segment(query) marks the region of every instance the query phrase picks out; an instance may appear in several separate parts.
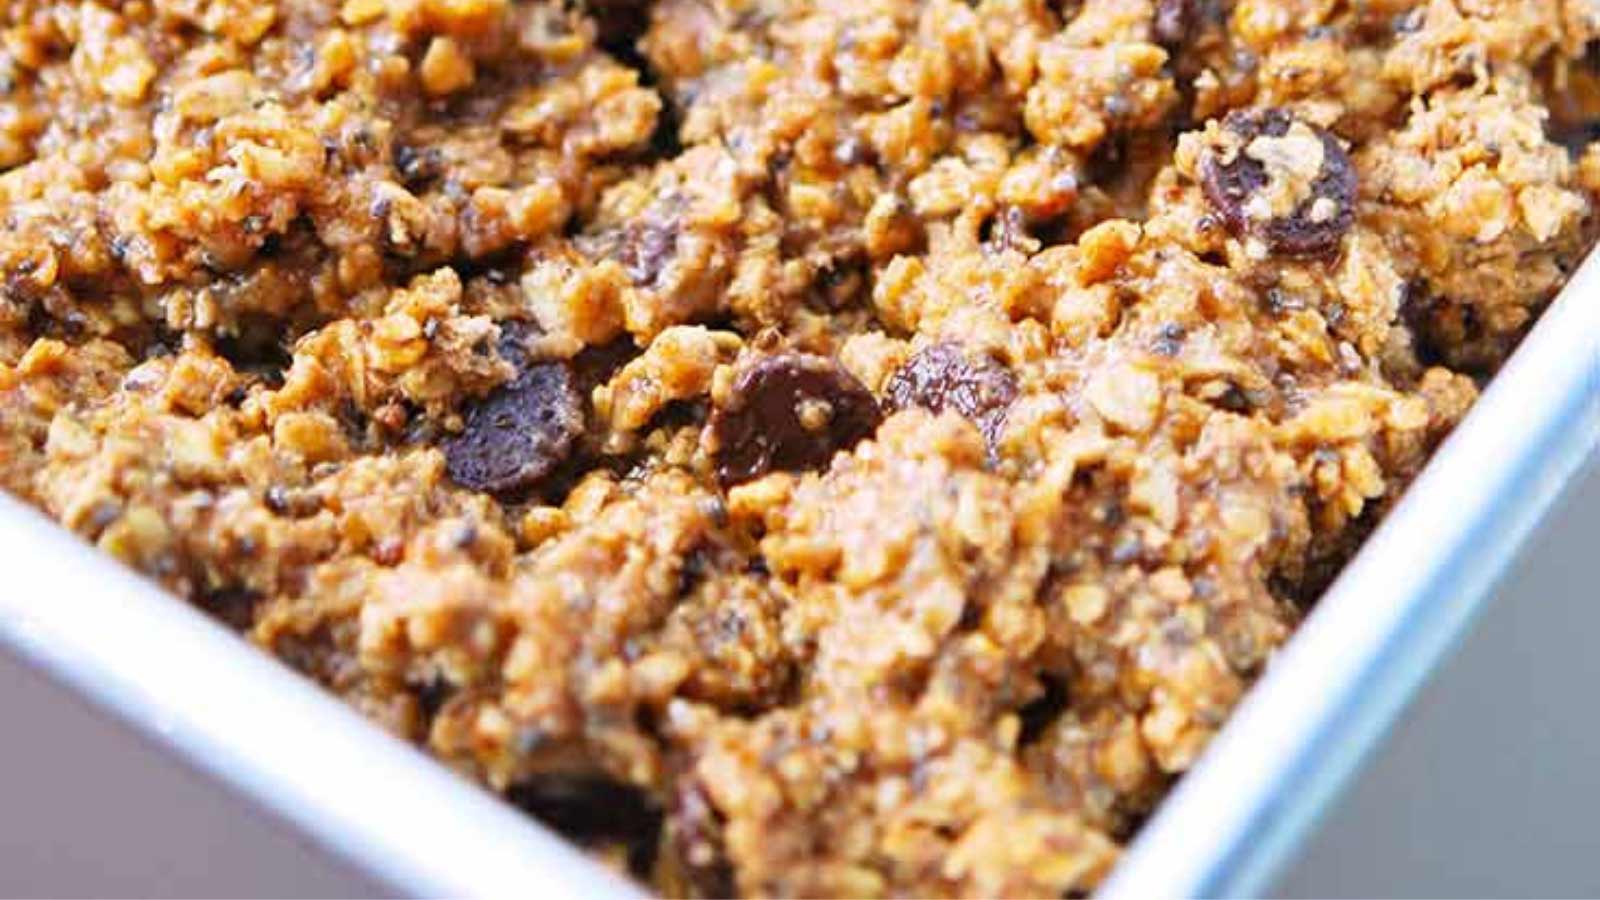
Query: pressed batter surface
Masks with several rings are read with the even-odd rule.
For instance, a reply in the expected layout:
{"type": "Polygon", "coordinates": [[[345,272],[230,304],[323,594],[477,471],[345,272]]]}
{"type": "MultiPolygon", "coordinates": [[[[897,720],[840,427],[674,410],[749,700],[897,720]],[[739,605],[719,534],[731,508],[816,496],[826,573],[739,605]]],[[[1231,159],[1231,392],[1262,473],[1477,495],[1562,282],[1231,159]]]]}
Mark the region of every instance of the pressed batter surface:
{"type": "Polygon", "coordinates": [[[1600,0],[344,0],[4,0],[0,19],[0,485],[219,618],[400,735],[673,895],[1065,895],[1092,890],[1173,780],[1188,768],[1327,582],[1402,490],[1591,245],[1600,133],[1600,0]]]}

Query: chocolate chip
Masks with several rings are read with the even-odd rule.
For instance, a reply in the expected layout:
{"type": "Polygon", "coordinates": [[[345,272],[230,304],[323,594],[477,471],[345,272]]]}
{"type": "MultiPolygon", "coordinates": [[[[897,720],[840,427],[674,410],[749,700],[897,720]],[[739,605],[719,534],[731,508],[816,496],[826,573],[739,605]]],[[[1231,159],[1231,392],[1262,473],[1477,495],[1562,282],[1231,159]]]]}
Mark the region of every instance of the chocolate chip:
{"type": "Polygon", "coordinates": [[[849,448],[875,430],[883,415],[871,393],[836,362],[824,357],[798,353],[786,353],[762,358],[738,375],[728,404],[714,408],[708,428],[717,477],[725,485],[740,483],[775,470],[793,471],[824,468],[838,450],[849,448]]]}
{"type": "Polygon", "coordinates": [[[418,708],[425,720],[431,722],[438,714],[440,710],[455,692],[455,687],[449,680],[438,674],[434,674],[422,682],[412,685],[418,708]]]}
{"type": "Polygon", "coordinates": [[[235,631],[244,631],[252,627],[256,608],[264,598],[259,592],[243,587],[233,586],[220,588],[202,593],[195,598],[196,605],[235,631]]]}
{"type": "Polygon", "coordinates": [[[1018,737],[1018,744],[1023,747],[1036,743],[1067,708],[1069,699],[1067,685],[1064,679],[1043,674],[1040,678],[1040,694],[1018,710],[1021,728],[1018,737]]]}
{"type": "Polygon", "coordinates": [[[1546,132],[1550,141],[1563,147],[1574,160],[1580,158],[1587,149],[1589,145],[1600,139],[1600,121],[1585,119],[1575,121],[1553,114],[1546,122],[1546,132]]]}
{"type": "Polygon", "coordinates": [[[1003,430],[1006,415],[1017,394],[1016,380],[1010,371],[998,363],[988,359],[972,362],[955,344],[942,343],[929,346],[916,354],[891,377],[886,387],[886,406],[897,411],[916,406],[938,414],[947,410],[959,413],[978,427],[991,447],[995,445],[1003,430]]]}
{"type": "Polygon", "coordinates": [[[534,776],[510,788],[506,795],[510,802],[581,844],[619,843],[628,849],[630,867],[637,875],[646,872],[653,860],[663,816],[653,800],[641,790],[597,775],[563,773],[534,776]]]}
{"type": "Polygon", "coordinates": [[[426,186],[441,176],[446,168],[441,151],[437,147],[418,148],[402,143],[397,143],[392,150],[392,162],[404,185],[410,189],[415,190],[426,186]]]}
{"type": "Polygon", "coordinates": [[[519,369],[517,375],[468,411],[464,431],[443,443],[449,477],[466,488],[502,495],[517,496],[532,488],[568,456],[583,426],[583,406],[570,366],[563,362],[530,362],[521,342],[525,327],[508,326],[503,329],[500,353],[519,369]]]}
{"type": "Polygon", "coordinates": [[[609,51],[624,54],[633,50],[633,46],[649,25],[649,4],[643,0],[582,0],[579,7],[595,21],[601,45],[609,51]]]}
{"type": "Polygon", "coordinates": [[[1235,236],[1249,236],[1261,240],[1272,253],[1289,256],[1320,256],[1333,253],[1353,223],[1357,181],[1352,163],[1337,139],[1326,130],[1307,124],[1323,145],[1322,167],[1310,186],[1310,194],[1287,216],[1263,221],[1249,214],[1248,207],[1253,197],[1268,186],[1269,177],[1264,165],[1247,153],[1250,143],[1260,137],[1284,137],[1297,120],[1282,109],[1234,111],[1227,116],[1222,126],[1238,138],[1239,148],[1227,162],[1214,150],[1206,154],[1201,163],[1201,186],[1206,197],[1235,236]]]}

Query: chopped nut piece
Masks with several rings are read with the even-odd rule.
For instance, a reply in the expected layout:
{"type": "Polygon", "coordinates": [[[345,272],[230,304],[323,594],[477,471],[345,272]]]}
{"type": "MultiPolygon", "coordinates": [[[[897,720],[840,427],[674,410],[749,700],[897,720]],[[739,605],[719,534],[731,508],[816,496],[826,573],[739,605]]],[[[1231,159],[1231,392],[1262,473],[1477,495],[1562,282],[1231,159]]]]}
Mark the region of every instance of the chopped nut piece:
{"type": "Polygon", "coordinates": [[[474,61],[454,39],[447,37],[436,37],[431,42],[420,64],[419,73],[423,89],[429,94],[436,97],[449,95],[472,85],[476,77],[474,61]]]}

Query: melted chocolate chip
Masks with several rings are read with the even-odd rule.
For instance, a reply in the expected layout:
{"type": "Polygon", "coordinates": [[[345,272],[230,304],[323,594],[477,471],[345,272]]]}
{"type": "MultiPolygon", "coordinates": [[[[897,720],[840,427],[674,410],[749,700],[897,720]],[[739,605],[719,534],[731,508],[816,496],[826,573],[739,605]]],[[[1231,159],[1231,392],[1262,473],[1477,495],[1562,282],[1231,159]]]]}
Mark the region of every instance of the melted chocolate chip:
{"type": "Polygon", "coordinates": [[[1283,137],[1296,121],[1288,112],[1280,109],[1234,111],[1227,116],[1222,126],[1238,137],[1241,149],[1230,161],[1224,162],[1216,152],[1209,152],[1201,162],[1201,186],[1207,199],[1233,234],[1258,238],[1274,253],[1287,256],[1321,256],[1333,253],[1353,223],[1357,181],[1355,171],[1346,151],[1332,134],[1315,126],[1307,125],[1319,138],[1324,151],[1321,169],[1310,187],[1310,194],[1286,217],[1262,221],[1247,214],[1247,207],[1253,196],[1267,187],[1270,179],[1263,163],[1251,157],[1245,148],[1258,137],[1283,137]]]}
{"type": "Polygon", "coordinates": [[[553,774],[536,776],[511,787],[506,796],[514,805],[583,845],[618,841],[628,849],[630,867],[637,875],[647,872],[653,859],[662,821],[662,814],[650,797],[638,789],[597,775],[553,774]]]}
{"type": "Polygon", "coordinates": [[[636,54],[633,45],[646,29],[649,23],[649,4],[643,0],[584,0],[578,5],[595,21],[602,46],[613,53],[636,54]]]}
{"type": "Polygon", "coordinates": [[[455,688],[448,679],[436,674],[419,684],[413,686],[414,694],[419,710],[426,721],[431,722],[455,692],[455,688]]]}
{"type": "Polygon", "coordinates": [[[1015,377],[999,363],[986,359],[973,363],[956,345],[941,343],[929,346],[916,354],[891,377],[886,387],[886,404],[895,411],[917,406],[938,414],[948,410],[959,413],[978,427],[992,448],[1002,433],[1006,415],[1017,394],[1015,377]]]}
{"type": "Polygon", "coordinates": [[[512,497],[527,492],[566,459],[583,427],[583,406],[570,366],[562,362],[530,362],[521,342],[526,328],[509,325],[504,328],[499,352],[519,370],[515,377],[468,411],[464,431],[443,443],[449,477],[466,488],[512,497]]]}
{"type": "Polygon", "coordinates": [[[417,190],[427,186],[444,174],[445,164],[442,153],[438,148],[418,148],[402,143],[397,143],[392,150],[392,163],[403,183],[408,189],[417,190]]]}
{"type": "Polygon", "coordinates": [[[1575,122],[1557,121],[1553,116],[1546,124],[1547,134],[1550,140],[1566,149],[1571,158],[1576,159],[1581,157],[1589,145],[1600,139],[1600,121],[1583,121],[1575,122]]]}
{"type": "Polygon", "coordinates": [[[246,588],[234,586],[217,589],[200,594],[195,601],[199,607],[235,631],[244,631],[252,627],[256,608],[264,598],[260,593],[246,588]]]}
{"type": "Polygon", "coordinates": [[[1026,746],[1036,743],[1067,708],[1069,698],[1065,680],[1055,677],[1045,676],[1040,679],[1041,690],[1039,695],[1018,710],[1021,728],[1018,738],[1019,745],[1026,746]]]}
{"type": "Polygon", "coordinates": [[[725,486],[747,481],[774,470],[794,471],[825,468],[836,451],[849,448],[875,430],[883,415],[871,393],[834,360],[795,352],[761,358],[737,377],[730,402],[713,410],[709,426],[717,477],[725,486]]]}

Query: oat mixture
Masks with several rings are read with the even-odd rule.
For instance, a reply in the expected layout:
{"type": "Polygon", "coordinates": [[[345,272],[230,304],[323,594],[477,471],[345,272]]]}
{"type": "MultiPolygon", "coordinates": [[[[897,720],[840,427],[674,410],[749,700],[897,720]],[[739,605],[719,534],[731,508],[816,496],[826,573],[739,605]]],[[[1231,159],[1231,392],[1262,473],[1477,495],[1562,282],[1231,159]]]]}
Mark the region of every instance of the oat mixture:
{"type": "Polygon", "coordinates": [[[3,0],[0,20],[0,485],[233,627],[382,724],[671,895],[1065,895],[1092,890],[1173,780],[1189,767],[1328,581],[1403,489],[1590,246],[1600,171],[1600,0],[3,0]]]}

